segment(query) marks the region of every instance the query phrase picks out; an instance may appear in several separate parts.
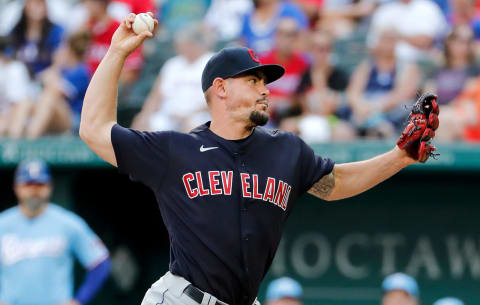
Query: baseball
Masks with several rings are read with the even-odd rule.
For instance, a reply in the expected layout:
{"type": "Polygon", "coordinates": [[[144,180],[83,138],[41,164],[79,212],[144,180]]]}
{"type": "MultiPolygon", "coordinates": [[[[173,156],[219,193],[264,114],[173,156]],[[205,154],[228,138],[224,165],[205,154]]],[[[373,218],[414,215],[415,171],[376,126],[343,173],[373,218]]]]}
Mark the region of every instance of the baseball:
{"type": "Polygon", "coordinates": [[[152,17],[149,14],[145,13],[141,13],[137,15],[136,16],[134,22],[132,26],[133,30],[137,35],[145,31],[148,31],[153,32],[154,28],[154,21],[152,17]]]}

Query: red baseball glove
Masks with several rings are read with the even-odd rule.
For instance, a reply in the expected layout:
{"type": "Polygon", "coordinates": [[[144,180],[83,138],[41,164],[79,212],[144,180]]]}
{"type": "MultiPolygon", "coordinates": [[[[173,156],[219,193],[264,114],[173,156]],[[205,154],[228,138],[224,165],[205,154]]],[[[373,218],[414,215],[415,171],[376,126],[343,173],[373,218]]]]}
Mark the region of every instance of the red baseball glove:
{"type": "Polygon", "coordinates": [[[397,145],[400,149],[404,149],[410,157],[423,163],[431,156],[438,156],[433,152],[437,149],[431,144],[431,139],[433,139],[435,135],[435,131],[439,125],[438,115],[439,113],[439,107],[437,103],[437,96],[430,93],[423,95],[416,101],[408,118],[408,123],[401,135],[397,141],[397,145]]]}

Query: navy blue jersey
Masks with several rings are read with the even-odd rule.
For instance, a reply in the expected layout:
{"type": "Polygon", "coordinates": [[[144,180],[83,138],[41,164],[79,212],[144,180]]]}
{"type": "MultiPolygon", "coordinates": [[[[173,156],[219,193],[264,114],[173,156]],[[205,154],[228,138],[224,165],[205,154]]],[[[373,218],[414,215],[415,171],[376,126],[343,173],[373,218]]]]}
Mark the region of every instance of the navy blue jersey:
{"type": "Polygon", "coordinates": [[[281,238],[283,227],[296,199],[310,188],[318,180],[333,170],[333,161],[316,156],[311,148],[294,134],[256,127],[250,136],[241,140],[226,140],[213,133],[207,123],[186,134],[171,131],[161,132],[140,132],[115,125],[112,129],[112,141],[119,170],[130,175],[131,179],[143,182],[153,190],[170,237],[170,271],[185,278],[198,288],[215,296],[220,300],[232,305],[249,305],[253,303],[262,280],[270,266],[281,238]]]}

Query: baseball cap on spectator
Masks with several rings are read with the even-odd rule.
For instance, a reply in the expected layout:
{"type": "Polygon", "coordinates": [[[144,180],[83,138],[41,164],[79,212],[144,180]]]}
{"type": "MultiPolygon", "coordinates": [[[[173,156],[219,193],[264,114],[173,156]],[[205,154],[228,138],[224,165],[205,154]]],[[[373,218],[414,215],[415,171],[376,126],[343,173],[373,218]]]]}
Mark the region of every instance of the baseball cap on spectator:
{"type": "Polygon", "coordinates": [[[302,298],[303,290],[300,284],[295,280],[288,277],[282,277],[275,280],[270,283],[267,289],[266,296],[266,301],[287,297],[299,299],[302,298]]]}
{"type": "Polygon", "coordinates": [[[416,298],[419,296],[419,290],[418,285],[415,279],[407,274],[401,273],[396,273],[391,275],[390,275],[385,278],[382,284],[382,289],[384,293],[396,290],[401,290],[406,292],[410,295],[416,298]]]}
{"type": "Polygon", "coordinates": [[[436,301],[433,305],[464,305],[463,301],[462,301],[459,299],[451,297],[445,297],[447,298],[442,298],[436,301]]]}
{"type": "Polygon", "coordinates": [[[41,184],[45,184],[50,183],[51,179],[50,172],[47,164],[43,160],[39,159],[33,159],[29,160],[25,160],[20,163],[17,168],[15,172],[15,176],[14,180],[15,184],[26,184],[30,183],[41,184]]]}
{"type": "Polygon", "coordinates": [[[231,47],[223,49],[211,57],[204,69],[202,75],[202,87],[203,93],[212,86],[213,82],[217,77],[225,79],[237,76],[244,73],[253,73],[257,71],[260,71],[265,74],[266,79],[266,83],[270,83],[280,78],[285,72],[285,70],[281,65],[271,64],[262,65],[254,51],[245,47],[231,47]]]}

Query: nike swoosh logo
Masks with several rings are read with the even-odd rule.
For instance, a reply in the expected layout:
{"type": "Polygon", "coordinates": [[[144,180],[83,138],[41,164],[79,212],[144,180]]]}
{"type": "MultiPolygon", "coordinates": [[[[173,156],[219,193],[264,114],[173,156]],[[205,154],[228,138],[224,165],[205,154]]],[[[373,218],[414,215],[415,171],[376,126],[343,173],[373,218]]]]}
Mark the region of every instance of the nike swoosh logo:
{"type": "Polygon", "coordinates": [[[200,148],[200,152],[204,152],[215,149],[219,148],[217,147],[204,147],[203,144],[200,148]]]}

